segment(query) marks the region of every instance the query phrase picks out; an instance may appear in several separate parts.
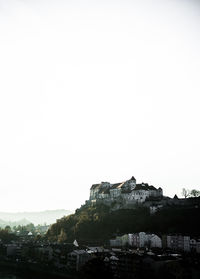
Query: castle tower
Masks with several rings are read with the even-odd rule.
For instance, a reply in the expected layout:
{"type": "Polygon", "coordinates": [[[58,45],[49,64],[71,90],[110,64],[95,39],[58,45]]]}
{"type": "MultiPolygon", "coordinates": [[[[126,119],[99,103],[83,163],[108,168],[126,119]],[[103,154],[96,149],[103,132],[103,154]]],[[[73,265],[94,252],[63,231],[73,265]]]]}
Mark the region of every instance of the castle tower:
{"type": "Polygon", "coordinates": [[[163,196],[163,191],[161,187],[159,187],[158,190],[159,196],[163,197],[161,196],[163,196]]]}
{"type": "Polygon", "coordinates": [[[132,176],[130,180],[126,181],[128,182],[127,185],[128,183],[128,187],[131,191],[132,190],[136,187],[136,180],[134,176],[132,176]]]}

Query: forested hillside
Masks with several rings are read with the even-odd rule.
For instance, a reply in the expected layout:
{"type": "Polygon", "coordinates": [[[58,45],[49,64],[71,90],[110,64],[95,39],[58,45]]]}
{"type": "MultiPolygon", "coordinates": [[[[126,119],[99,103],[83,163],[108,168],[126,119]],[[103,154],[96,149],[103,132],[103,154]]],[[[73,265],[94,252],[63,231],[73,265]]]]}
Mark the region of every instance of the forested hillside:
{"type": "Polygon", "coordinates": [[[200,208],[191,208],[171,206],[163,209],[152,215],[149,213],[149,208],[141,207],[134,209],[123,209],[115,211],[110,211],[110,208],[103,205],[99,206],[87,207],[77,210],[75,214],[62,218],[52,225],[47,234],[48,239],[53,241],[70,242],[76,239],[81,242],[94,241],[100,241],[104,242],[109,239],[119,234],[139,232],[142,231],[160,234],[171,233],[179,233],[193,235],[200,235],[200,230],[198,227],[198,220],[200,220],[200,208]]]}

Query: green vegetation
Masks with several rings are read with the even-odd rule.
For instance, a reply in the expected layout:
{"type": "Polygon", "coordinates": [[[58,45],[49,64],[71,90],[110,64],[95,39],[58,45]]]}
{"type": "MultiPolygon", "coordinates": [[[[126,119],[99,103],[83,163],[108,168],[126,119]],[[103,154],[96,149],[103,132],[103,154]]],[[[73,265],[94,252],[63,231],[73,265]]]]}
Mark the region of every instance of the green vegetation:
{"type": "Polygon", "coordinates": [[[17,236],[14,234],[10,232],[10,228],[8,225],[7,228],[3,229],[0,229],[0,242],[10,243],[12,241],[17,239],[17,236]]]}
{"type": "Polygon", "coordinates": [[[200,195],[200,191],[195,189],[190,190],[183,188],[182,191],[182,196],[184,196],[184,198],[193,197],[199,197],[200,195]]]}
{"type": "Polygon", "coordinates": [[[160,234],[171,233],[182,233],[190,235],[200,235],[200,230],[198,227],[198,221],[200,218],[200,208],[192,207],[187,208],[179,206],[172,206],[164,208],[153,215],[150,215],[149,208],[141,207],[134,209],[122,209],[114,211],[110,211],[110,208],[104,205],[100,205],[98,206],[84,207],[76,211],[76,213],[70,216],[64,217],[51,226],[47,234],[48,239],[52,241],[69,242],[73,242],[75,238],[81,243],[95,241],[104,242],[118,234],[130,233],[143,231],[160,234]]]}
{"type": "Polygon", "coordinates": [[[34,224],[31,223],[26,225],[22,226],[24,225],[20,226],[22,225],[14,226],[13,228],[13,232],[17,233],[18,231],[21,235],[21,233],[26,232],[30,232],[34,233],[35,232],[35,228],[34,224]]]}

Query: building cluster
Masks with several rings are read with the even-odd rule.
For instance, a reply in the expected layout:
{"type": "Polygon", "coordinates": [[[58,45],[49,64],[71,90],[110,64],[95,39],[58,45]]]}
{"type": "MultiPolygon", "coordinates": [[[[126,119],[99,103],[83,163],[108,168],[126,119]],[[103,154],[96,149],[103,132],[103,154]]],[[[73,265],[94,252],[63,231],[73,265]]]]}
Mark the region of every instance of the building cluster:
{"type": "Polygon", "coordinates": [[[194,238],[189,236],[175,235],[166,235],[168,236],[163,236],[163,246],[175,251],[194,252],[200,254],[200,238],[194,238]]]}
{"type": "Polygon", "coordinates": [[[115,249],[114,248],[110,249],[106,249],[102,247],[88,247],[88,249],[75,250],[68,255],[68,266],[72,269],[79,271],[88,261],[92,261],[93,259],[98,258],[104,262],[106,266],[109,266],[111,270],[114,274],[116,278],[121,278],[119,275],[125,275],[127,276],[122,278],[129,278],[130,275],[134,276],[138,273],[141,273],[141,270],[143,270],[145,263],[149,261],[159,261],[160,263],[170,259],[173,261],[177,259],[170,256],[172,255],[163,255],[159,258],[157,258],[156,254],[151,252],[129,250],[115,249]]]}
{"type": "Polygon", "coordinates": [[[110,204],[114,202],[116,202],[128,204],[132,204],[143,203],[147,200],[157,200],[162,199],[163,195],[163,191],[162,188],[158,188],[158,189],[153,186],[146,183],[136,184],[136,180],[133,176],[132,178],[124,182],[112,184],[108,182],[102,182],[99,184],[95,184],[91,186],[90,191],[90,197],[88,202],[91,204],[101,202],[101,203],[110,204]]]}
{"type": "Polygon", "coordinates": [[[142,248],[146,247],[151,248],[162,248],[162,239],[158,236],[155,234],[148,234],[144,232],[139,232],[141,233],[130,234],[126,234],[122,236],[118,236],[114,239],[110,240],[110,246],[113,247],[120,247],[129,246],[138,248],[142,248]]]}
{"type": "Polygon", "coordinates": [[[200,259],[197,254],[193,255],[192,259],[194,260],[193,270],[189,270],[189,265],[191,261],[190,254],[184,255],[171,252],[163,252],[161,251],[157,252],[146,249],[123,249],[115,248],[105,249],[101,247],[88,247],[88,249],[75,250],[68,255],[68,267],[79,272],[89,261],[93,264],[87,265],[94,268],[91,273],[95,279],[95,269],[98,270],[98,266],[96,269],[95,262],[92,262],[92,260],[97,258],[104,262],[104,266],[108,268],[111,272],[114,278],[129,278],[133,279],[146,278],[159,278],[163,275],[163,271],[168,275],[164,278],[179,278],[180,274],[184,274],[187,270],[188,278],[192,278],[192,272],[196,272],[198,277],[200,274],[200,268],[199,270],[200,259]],[[185,267],[183,263],[183,258],[184,258],[185,267]]]}
{"type": "Polygon", "coordinates": [[[7,262],[11,262],[24,265],[25,263],[36,269],[41,267],[54,270],[67,269],[67,258],[69,253],[74,249],[73,244],[69,245],[59,244],[51,244],[45,243],[47,244],[28,242],[16,242],[12,241],[14,242],[8,244],[0,243],[0,260],[7,262]]]}
{"type": "Polygon", "coordinates": [[[36,235],[34,236],[39,235],[45,235],[48,230],[50,226],[48,225],[40,225],[34,226],[33,224],[29,224],[26,226],[19,226],[11,229],[11,233],[12,232],[18,236],[21,237],[25,237],[29,235],[29,236],[36,235]]]}
{"type": "Polygon", "coordinates": [[[123,247],[146,248],[167,248],[173,251],[191,252],[195,252],[200,254],[200,238],[194,238],[189,236],[177,235],[162,235],[161,237],[155,234],[148,234],[144,232],[139,232],[141,233],[126,234],[121,236],[117,236],[115,239],[111,239],[110,242],[110,246],[113,247],[123,247]]]}
{"type": "MultiPolygon", "coordinates": [[[[52,273],[57,271],[57,274],[74,274],[74,272],[78,272],[90,261],[97,259],[103,262],[105,266],[111,271],[116,278],[135,278],[137,273],[138,278],[142,278],[144,272],[155,274],[160,267],[166,267],[170,263],[176,264],[176,262],[182,260],[182,252],[187,252],[189,253],[184,253],[189,259],[192,251],[193,258],[196,257],[200,265],[200,257],[198,256],[200,252],[200,241],[186,236],[173,235],[161,237],[154,234],[148,234],[144,232],[141,232],[137,234],[127,234],[110,241],[110,246],[105,247],[83,246],[79,246],[76,241],[72,244],[44,243],[27,241],[23,242],[13,242],[8,244],[0,243],[0,260],[7,261],[32,270],[38,270],[42,272],[45,270],[52,273]]],[[[91,263],[90,267],[94,265],[91,263]]]]}

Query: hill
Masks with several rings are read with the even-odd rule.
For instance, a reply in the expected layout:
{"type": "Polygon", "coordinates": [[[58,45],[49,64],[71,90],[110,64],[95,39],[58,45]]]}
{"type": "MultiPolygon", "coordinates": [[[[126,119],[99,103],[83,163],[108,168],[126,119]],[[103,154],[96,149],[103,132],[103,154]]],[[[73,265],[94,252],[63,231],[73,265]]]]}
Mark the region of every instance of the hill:
{"type": "Polygon", "coordinates": [[[47,223],[45,224],[50,224],[55,223],[57,219],[61,218],[70,214],[72,214],[72,212],[68,210],[60,209],[58,210],[49,210],[37,212],[20,212],[16,213],[0,212],[0,219],[2,219],[4,223],[20,222],[20,225],[26,225],[28,219],[28,223],[32,223],[35,225],[42,224],[47,223]],[[24,222],[24,223],[22,222],[23,220],[24,222]]]}
{"type": "Polygon", "coordinates": [[[112,211],[111,208],[102,204],[102,205],[91,206],[89,207],[85,206],[78,210],[77,210],[75,214],[62,218],[52,225],[47,233],[47,237],[52,241],[64,241],[69,242],[76,239],[80,242],[90,242],[95,241],[104,242],[118,234],[130,233],[143,231],[160,234],[179,233],[191,235],[200,235],[200,230],[198,227],[198,221],[200,218],[200,207],[177,206],[175,205],[166,207],[152,215],[150,213],[149,208],[143,207],[137,207],[134,209],[123,209],[112,211]]]}

